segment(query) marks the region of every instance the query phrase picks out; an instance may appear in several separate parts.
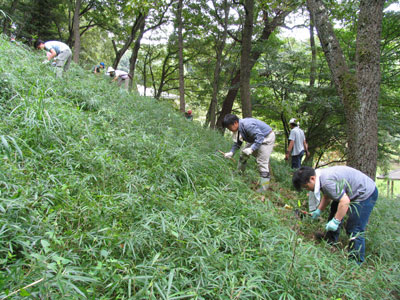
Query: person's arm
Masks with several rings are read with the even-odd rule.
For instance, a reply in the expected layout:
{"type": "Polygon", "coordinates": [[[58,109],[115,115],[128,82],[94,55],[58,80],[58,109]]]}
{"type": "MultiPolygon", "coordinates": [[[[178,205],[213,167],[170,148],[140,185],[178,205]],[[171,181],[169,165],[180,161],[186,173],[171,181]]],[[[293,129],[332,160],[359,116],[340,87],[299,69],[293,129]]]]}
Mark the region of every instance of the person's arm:
{"type": "Polygon", "coordinates": [[[335,215],[335,219],[339,220],[337,221],[342,221],[348,210],[350,205],[350,200],[347,194],[345,193],[340,200],[339,203],[337,211],[335,215]]]}
{"type": "Polygon", "coordinates": [[[49,56],[48,57],[49,62],[51,60],[55,57],[57,56],[57,55],[56,51],[52,48],[48,51],[52,54],[49,56]]]}
{"type": "Polygon", "coordinates": [[[290,155],[294,145],[294,141],[292,140],[290,140],[289,143],[287,151],[285,155],[285,160],[289,160],[288,159],[290,155]]]}
{"type": "Polygon", "coordinates": [[[327,207],[331,200],[327,195],[323,195],[323,196],[320,203],[318,207],[319,210],[322,211],[327,207]]]}
{"type": "Polygon", "coordinates": [[[309,157],[310,155],[310,154],[308,150],[308,145],[305,139],[304,140],[303,144],[304,148],[305,152],[306,152],[306,156],[309,157]]]}
{"type": "Polygon", "coordinates": [[[230,152],[234,153],[239,149],[241,148],[242,144],[242,142],[240,141],[238,141],[234,143],[231,148],[230,152]]]}

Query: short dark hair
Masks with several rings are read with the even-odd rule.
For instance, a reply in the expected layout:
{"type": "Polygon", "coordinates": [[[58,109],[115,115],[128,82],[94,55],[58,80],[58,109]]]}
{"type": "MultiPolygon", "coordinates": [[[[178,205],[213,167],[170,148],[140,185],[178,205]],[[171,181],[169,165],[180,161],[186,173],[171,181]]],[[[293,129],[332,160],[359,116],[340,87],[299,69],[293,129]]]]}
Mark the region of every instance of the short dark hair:
{"type": "Polygon", "coordinates": [[[311,176],[315,176],[315,169],[312,168],[307,166],[303,166],[305,167],[302,167],[294,173],[292,178],[292,182],[294,186],[297,191],[301,191],[303,185],[309,182],[311,176]]]}
{"type": "Polygon", "coordinates": [[[44,41],[39,39],[35,41],[34,44],[34,48],[37,49],[39,45],[43,43],[44,45],[44,41]]]}
{"type": "Polygon", "coordinates": [[[232,114],[227,114],[227,116],[226,114],[222,123],[223,127],[223,128],[227,128],[229,125],[233,125],[234,123],[239,121],[239,119],[236,115],[232,114]]]}

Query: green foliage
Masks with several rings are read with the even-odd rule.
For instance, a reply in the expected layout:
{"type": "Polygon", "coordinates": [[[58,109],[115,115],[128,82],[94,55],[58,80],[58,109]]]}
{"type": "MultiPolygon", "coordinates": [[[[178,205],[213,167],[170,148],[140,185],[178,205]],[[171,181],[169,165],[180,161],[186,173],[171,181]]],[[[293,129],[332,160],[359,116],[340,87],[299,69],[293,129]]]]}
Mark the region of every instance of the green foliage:
{"type": "Polygon", "coordinates": [[[400,109],[399,103],[400,91],[399,70],[400,50],[400,34],[397,29],[400,25],[400,12],[385,12],[383,21],[382,36],[382,55],[381,59],[382,73],[381,95],[380,105],[378,113],[379,129],[379,158],[380,166],[384,169],[389,169],[394,156],[398,157],[400,142],[400,123],[399,119],[400,109]]]}
{"type": "MultiPolygon", "coordinates": [[[[242,179],[234,173],[235,165],[214,152],[218,149],[229,149],[230,143],[215,132],[204,130],[197,122],[188,122],[168,105],[127,93],[100,76],[96,76],[73,65],[63,80],[57,80],[50,66],[40,64],[43,53],[34,53],[0,39],[0,64],[1,84],[8,90],[1,95],[0,126],[0,298],[19,290],[11,299],[165,299],[338,299],[392,299],[399,290],[398,220],[394,213],[400,209],[398,202],[380,201],[368,229],[368,263],[360,268],[346,261],[344,252],[331,253],[325,245],[316,245],[309,238],[311,228],[318,227],[309,220],[297,220],[290,212],[278,208],[285,203],[297,205],[298,196],[287,188],[290,183],[290,171],[286,165],[273,160],[274,188],[263,205],[242,179]],[[392,220],[389,227],[383,219],[392,220]]],[[[244,180],[254,180],[253,171],[244,180]]]]}
{"type": "MultiPolygon", "coordinates": [[[[339,153],[344,155],[345,134],[343,106],[331,84],[329,72],[323,58],[319,58],[316,67],[317,78],[315,86],[310,87],[310,59],[311,55],[304,46],[289,39],[285,42],[274,40],[275,45],[269,45],[266,52],[269,54],[261,57],[256,67],[258,77],[254,76],[253,85],[257,87],[257,92],[253,93],[253,104],[254,112],[268,123],[274,122],[275,128],[286,128],[285,134],[278,136],[278,146],[282,153],[287,149],[282,149],[289,134],[288,122],[290,118],[296,117],[305,133],[311,156],[307,163],[318,167],[325,153],[339,153]]],[[[327,159],[328,162],[335,159],[327,159]]]]}

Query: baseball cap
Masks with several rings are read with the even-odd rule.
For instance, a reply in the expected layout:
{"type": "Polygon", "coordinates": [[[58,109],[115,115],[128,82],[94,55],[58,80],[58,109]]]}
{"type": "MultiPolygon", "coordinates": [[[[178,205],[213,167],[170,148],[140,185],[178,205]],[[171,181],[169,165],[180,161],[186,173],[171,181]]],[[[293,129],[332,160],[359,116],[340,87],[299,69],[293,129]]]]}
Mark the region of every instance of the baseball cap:
{"type": "Polygon", "coordinates": [[[295,118],[291,118],[289,122],[289,124],[297,124],[297,120],[295,118]]]}

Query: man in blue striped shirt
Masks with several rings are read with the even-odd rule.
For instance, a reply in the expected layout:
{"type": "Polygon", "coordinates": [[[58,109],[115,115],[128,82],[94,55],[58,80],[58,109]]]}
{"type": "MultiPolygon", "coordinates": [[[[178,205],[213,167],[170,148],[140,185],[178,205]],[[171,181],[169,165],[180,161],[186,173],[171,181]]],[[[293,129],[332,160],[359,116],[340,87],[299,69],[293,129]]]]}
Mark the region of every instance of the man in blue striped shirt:
{"type": "Polygon", "coordinates": [[[244,172],[248,158],[252,155],[256,157],[257,164],[259,169],[260,177],[260,187],[257,192],[262,192],[268,189],[270,180],[269,161],[275,142],[275,135],[271,127],[262,121],[252,118],[239,119],[235,114],[227,114],[224,118],[223,123],[223,127],[229,129],[233,134],[234,143],[229,153],[225,153],[225,158],[231,158],[234,154],[242,145],[243,141],[247,142],[241,153],[238,167],[240,171],[244,172]]]}

